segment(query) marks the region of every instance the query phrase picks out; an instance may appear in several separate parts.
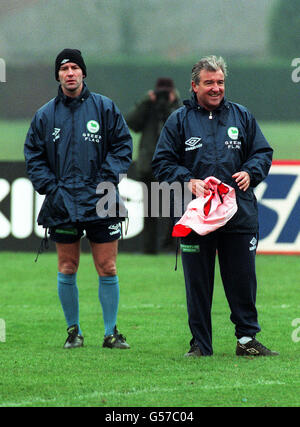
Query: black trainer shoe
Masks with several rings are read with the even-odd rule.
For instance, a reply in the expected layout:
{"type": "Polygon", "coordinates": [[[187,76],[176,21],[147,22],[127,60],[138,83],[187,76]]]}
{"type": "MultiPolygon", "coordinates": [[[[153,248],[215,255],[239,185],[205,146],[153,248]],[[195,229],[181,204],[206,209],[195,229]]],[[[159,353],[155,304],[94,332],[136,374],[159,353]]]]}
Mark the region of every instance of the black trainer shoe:
{"type": "Polygon", "coordinates": [[[129,349],[130,347],[128,343],[127,344],[126,339],[121,333],[120,335],[115,325],[114,331],[114,333],[115,334],[104,337],[103,346],[104,348],[108,348],[113,349],[113,348],[124,349],[129,349]]]}
{"type": "Polygon", "coordinates": [[[189,351],[183,356],[188,357],[201,357],[202,355],[200,348],[196,345],[198,344],[192,344],[189,351]]]}
{"type": "Polygon", "coordinates": [[[83,347],[84,340],[83,336],[79,335],[78,325],[73,325],[67,329],[68,335],[68,336],[63,348],[66,349],[76,348],[83,347]]]}
{"type": "Polygon", "coordinates": [[[240,344],[239,341],[237,342],[236,353],[237,356],[277,356],[280,354],[279,353],[272,351],[267,348],[254,338],[246,344],[240,344]]]}

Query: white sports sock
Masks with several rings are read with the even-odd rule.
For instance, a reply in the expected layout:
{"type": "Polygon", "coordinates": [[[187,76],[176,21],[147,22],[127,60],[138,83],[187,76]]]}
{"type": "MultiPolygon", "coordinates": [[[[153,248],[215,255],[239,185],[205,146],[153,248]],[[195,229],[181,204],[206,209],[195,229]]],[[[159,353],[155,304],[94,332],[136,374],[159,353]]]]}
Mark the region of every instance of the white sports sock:
{"type": "Polygon", "coordinates": [[[251,341],[251,340],[254,338],[245,336],[243,337],[238,340],[240,344],[244,345],[251,341]]]}

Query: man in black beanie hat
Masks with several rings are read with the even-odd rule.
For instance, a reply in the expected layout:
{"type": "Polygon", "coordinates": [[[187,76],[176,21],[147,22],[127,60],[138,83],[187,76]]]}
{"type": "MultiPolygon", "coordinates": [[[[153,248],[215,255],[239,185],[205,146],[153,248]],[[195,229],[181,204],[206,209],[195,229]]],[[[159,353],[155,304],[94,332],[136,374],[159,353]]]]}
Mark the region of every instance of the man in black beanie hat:
{"type": "Polygon", "coordinates": [[[55,63],[55,76],[56,80],[60,82],[62,87],[62,90],[68,92],[68,96],[73,97],[79,95],[82,89],[83,80],[87,75],[86,66],[80,51],[76,49],[65,49],[58,54],[55,63]],[[73,76],[68,74],[70,70],[73,71],[73,76]],[[81,70],[81,73],[78,73],[78,70],[81,70]]]}
{"type": "Polygon", "coordinates": [[[89,91],[84,81],[87,74],[86,66],[79,50],[73,49],[64,49],[57,57],[55,63],[55,79],[60,82],[57,96],[38,110],[33,119],[25,143],[24,151],[28,175],[36,191],[46,196],[38,217],[38,224],[46,228],[45,239],[49,228],[50,239],[56,243],[58,259],[58,271],[57,280],[59,297],[66,320],[68,336],[63,348],[83,347],[83,338],[79,320],[79,303],[77,283],[77,273],[80,256],[80,241],[85,232],[90,244],[99,283],[99,299],[102,309],[105,330],[104,335],[103,347],[125,349],[130,348],[124,336],[119,333],[116,326],[119,300],[119,284],[116,266],[118,247],[118,240],[121,236],[121,223],[128,214],[119,195],[117,186],[122,175],[126,174],[131,162],[132,152],[132,140],[126,123],[117,106],[109,98],[89,91]],[[113,190],[112,211],[99,212],[98,205],[104,195],[97,190],[100,183],[108,183],[113,190]]]}

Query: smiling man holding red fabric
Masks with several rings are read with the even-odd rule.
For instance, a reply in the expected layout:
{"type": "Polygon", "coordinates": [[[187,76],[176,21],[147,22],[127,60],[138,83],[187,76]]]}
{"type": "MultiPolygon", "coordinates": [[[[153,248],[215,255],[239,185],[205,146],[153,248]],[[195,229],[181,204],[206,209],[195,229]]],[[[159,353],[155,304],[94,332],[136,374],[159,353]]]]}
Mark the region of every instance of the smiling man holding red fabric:
{"type": "MultiPolygon", "coordinates": [[[[261,344],[255,337],[260,330],[256,307],[256,298],[257,286],[255,264],[256,249],[258,241],[258,213],[253,188],[266,178],[271,165],[273,151],[266,140],[252,114],[243,106],[229,101],[224,97],[225,91],[226,65],[222,57],[209,56],[201,59],[192,69],[191,89],[192,99],[184,102],[184,106],[172,113],[161,132],[152,163],[155,176],[159,181],[188,183],[188,187],[195,198],[202,198],[212,201],[210,188],[207,178],[212,177],[233,188],[236,194],[237,211],[225,224],[204,235],[193,230],[181,239],[181,249],[186,289],[189,324],[192,335],[191,346],[186,356],[205,356],[213,354],[212,339],[211,314],[216,253],[218,253],[221,275],[225,292],[231,311],[231,320],[234,324],[237,340],[236,355],[241,356],[268,356],[279,355],[261,344]]],[[[210,211],[205,203],[205,212],[209,219],[210,211]]]]}

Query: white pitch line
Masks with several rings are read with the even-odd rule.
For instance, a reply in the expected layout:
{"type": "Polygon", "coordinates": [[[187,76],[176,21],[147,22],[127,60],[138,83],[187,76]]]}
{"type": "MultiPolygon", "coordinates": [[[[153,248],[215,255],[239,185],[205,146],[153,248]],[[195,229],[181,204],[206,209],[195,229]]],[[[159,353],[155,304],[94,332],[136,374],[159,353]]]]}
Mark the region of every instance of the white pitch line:
{"type": "MultiPolygon", "coordinates": [[[[157,393],[170,393],[174,392],[183,391],[183,386],[175,388],[158,388],[158,387],[146,389],[138,390],[134,388],[132,390],[125,392],[109,391],[111,392],[95,392],[84,395],[74,396],[73,399],[75,401],[87,401],[91,398],[96,398],[100,399],[106,398],[110,396],[129,396],[142,394],[157,393]]],[[[251,388],[258,386],[268,386],[279,385],[283,386],[287,384],[280,381],[267,381],[260,379],[255,383],[247,384],[240,382],[230,385],[216,385],[212,386],[206,385],[201,386],[201,390],[216,390],[229,389],[242,388],[242,387],[246,389],[251,388]]],[[[47,400],[42,398],[35,398],[29,401],[13,402],[9,402],[4,404],[0,404],[0,407],[21,407],[31,405],[37,403],[44,404],[42,403],[49,404],[54,403],[58,401],[57,398],[47,400]]],[[[62,403],[63,398],[59,398],[59,402],[64,407],[63,401],[62,403]]],[[[292,384],[300,384],[299,382],[292,384]]]]}

